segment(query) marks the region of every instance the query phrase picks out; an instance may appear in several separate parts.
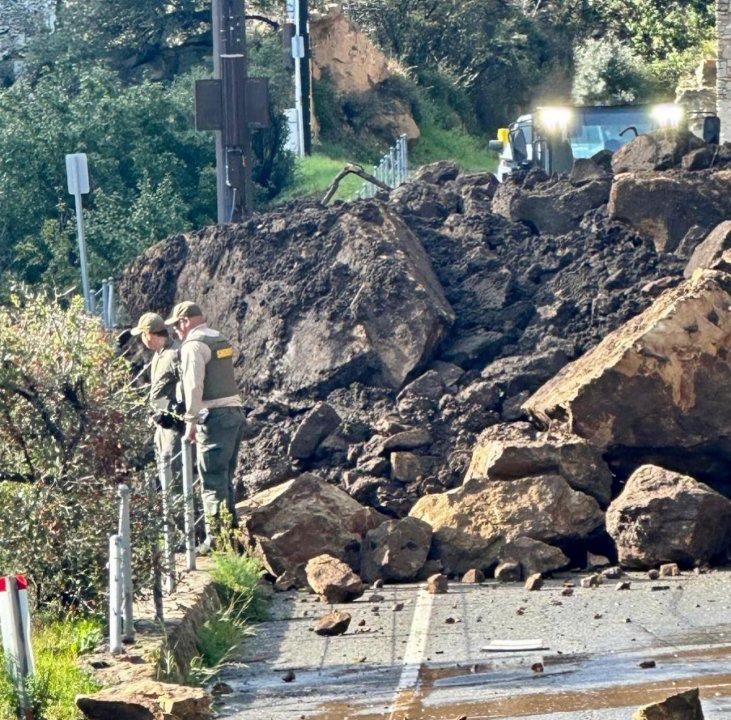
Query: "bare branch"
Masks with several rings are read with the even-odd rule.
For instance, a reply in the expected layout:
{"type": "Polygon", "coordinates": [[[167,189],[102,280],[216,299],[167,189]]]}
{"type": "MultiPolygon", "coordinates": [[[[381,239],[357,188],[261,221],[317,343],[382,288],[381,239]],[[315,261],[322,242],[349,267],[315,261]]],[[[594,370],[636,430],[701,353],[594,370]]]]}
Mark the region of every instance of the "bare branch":
{"type": "Polygon", "coordinates": [[[363,167],[354,163],[347,163],[344,167],[338,174],[328,189],[322,201],[323,206],[327,204],[335,193],[342,179],[349,174],[355,174],[361,177],[365,180],[388,192],[392,190],[390,186],[380,180],[363,169],[363,167]]]}

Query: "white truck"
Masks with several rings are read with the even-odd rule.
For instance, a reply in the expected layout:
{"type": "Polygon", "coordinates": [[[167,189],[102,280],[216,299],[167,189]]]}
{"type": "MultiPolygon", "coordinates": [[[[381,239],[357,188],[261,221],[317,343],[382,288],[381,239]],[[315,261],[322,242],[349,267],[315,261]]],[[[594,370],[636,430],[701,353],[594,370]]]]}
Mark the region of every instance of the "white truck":
{"type": "MultiPolygon", "coordinates": [[[[638,135],[662,127],[680,127],[687,121],[682,106],[672,103],[654,105],[595,106],[575,107],[546,106],[537,108],[534,113],[522,115],[507,128],[498,129],[498,139],[490,141],[489,148],[501,153],[496,176],[502,182],[506,176],[522,165],[538,165],[550,174],[556,172],[570,172],[574,159],[591,157],[603,149],[614,151],[638,135]]],[[[706,141],[718,143],[719,129],[718,118],[711,114],[703,119],[703,136],[706,141]]]]}

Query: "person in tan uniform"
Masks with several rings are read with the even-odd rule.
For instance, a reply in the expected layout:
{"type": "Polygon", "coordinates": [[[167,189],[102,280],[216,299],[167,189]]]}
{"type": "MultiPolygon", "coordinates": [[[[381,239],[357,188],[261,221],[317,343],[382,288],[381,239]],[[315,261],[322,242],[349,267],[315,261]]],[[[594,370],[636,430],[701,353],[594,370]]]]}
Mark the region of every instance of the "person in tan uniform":
{"type": "Polygon", "coordinates": [[[181,424],[179,414],[182,409],[182,390],[180,384],[180,369],[178,345],[168,331],[163,319],[159,314],[148,312],[140,317],[137,324],[130,332],[132,336],[139,336],[145,347],[154,352],[150,367],[150,379],[149,402],[152,413],[151,419],[155,426],[154,443],[158,462],[169,461],[180,451],[181,424]]]}
{"type": "Polygon", "coordinates": [[[189,300],[176,305],[165,324],[174,328],[181,342],[181,363],[182,385],[185,402],[185,439],[197,445],[197,467],[202,488],[203,508],[207,520],[204,550],[211,547],[215,533],[220,524],[221,508],[227,508],[235,524],[233,479],[245,425],[243,405],[234,376],[233,362],[234,350],[230,342],[218,331],[208,327],[200,307],[189,300]]]}

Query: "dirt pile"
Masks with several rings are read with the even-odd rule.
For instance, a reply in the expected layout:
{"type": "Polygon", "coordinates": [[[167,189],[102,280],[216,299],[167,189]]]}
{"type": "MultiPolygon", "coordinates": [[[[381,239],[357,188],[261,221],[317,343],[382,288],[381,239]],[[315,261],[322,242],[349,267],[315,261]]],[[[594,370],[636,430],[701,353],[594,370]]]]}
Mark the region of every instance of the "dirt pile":
{"type": "MultiPolygon", "coordinates": [[[[453,164],[441,163],[422,169],[410,183],[374,199],[323,207],[313,202],[295,202],[242,223],[169,238],[148,250],[127,269],[119,289],[133,319],[146,310],[168,311],[177,300],[194,299],[204,307],[211,325],[228,334],[241,353],[235,368],[249,409],[247,437],[240,460],[239,491],[243,497],[308,471],[337,484],[361,502],[397,518],[405,516],[419,497],[460,485],[478,435],[491,425],[527,418],[520,405],[559,370],[651,304],[665,290],[681,282],[690,253],[712,228],[701,224],[716,215],[708,211],[671,253],[617,214],[607,213],[612,170],[607,160],[577,177],[548,178],[533,170],[498,187],[492,174],[461,174],[453,164]],[[553,212],[562,213],[561,234],[550,234],[524,214],[549,218],[553,212]],[[592,182],[605,187],[567,203],[564,198],[592,182]]],[[[647,218],[656,214],[673,223],[661,195],[645,198],[647,218]]],[[[677,185],[694,172],[677,165],[664,171],[677,185]]],[[[717,185],[727,182],[724,168],[705,168],[717,185]]],[[[623,155],[627,170],[618,178],[632,175],[632,155],[623,155]]]]}

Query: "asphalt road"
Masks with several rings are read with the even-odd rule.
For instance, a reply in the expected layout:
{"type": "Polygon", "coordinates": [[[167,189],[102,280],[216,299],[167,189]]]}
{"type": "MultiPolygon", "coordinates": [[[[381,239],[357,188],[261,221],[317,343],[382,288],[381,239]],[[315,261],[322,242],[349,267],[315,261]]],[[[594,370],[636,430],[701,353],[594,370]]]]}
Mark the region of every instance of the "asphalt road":
{"type": "Polygon", "coordinates": [[[594,588],[579,588],[580,575],[568,574],[547,581],[540,591],[528,592],[519,584],[450,584],[447,595],[430,595],[422,585],[398,585],[367,591],[361,600],[345,605],[327,606],[305,592],[275,595],[271,620],[258,626],[254,635],[245,641],[238,657],[224,668],[218,678],[232,687],[233,693],[220,696],[216,709],[220,717],[241,720],[447,720],[493,718],[546,718],[553,720],[628,720],[638,707],[692,687],[700,688],[705,719],[731,718],[731,572],[723,570],[699,575],[689,574],[652,581],[643,574],[630,574],[631,589],[619,592],[616,579],[594,588]],[[312,632],[317,620],[332,607],[348,611],[353,617],[347,634],[326,639],[312,632]],[[532,649],[494,650],[495,644],[523,642],[532,649]],[[572,595],[562,595],[566,580],[576,582],[572,595]],[[655,667],[640,667],[651,660],[655,667]]]}

